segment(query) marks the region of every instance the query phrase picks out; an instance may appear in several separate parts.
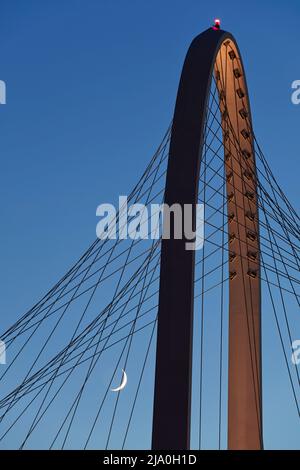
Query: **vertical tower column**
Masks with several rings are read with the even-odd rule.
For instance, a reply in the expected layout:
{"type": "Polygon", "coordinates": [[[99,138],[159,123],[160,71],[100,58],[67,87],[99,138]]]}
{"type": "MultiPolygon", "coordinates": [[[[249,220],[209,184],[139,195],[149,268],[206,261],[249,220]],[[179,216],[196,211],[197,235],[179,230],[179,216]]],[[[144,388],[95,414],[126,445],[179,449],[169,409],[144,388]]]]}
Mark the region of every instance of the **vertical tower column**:
{"type": "MultiPolygon", "coordinates": [[[[220,30],[209,29],[195,38],[186,56],[179,85],[173,122],[166,182],[165,201],[168,205],[177,204],[191,204],[196,207],[198,195],[198,185],[208,100],[213,72],[216,78],[220,96],[220,108],[222,115],[223,139],[227,184],[228,210],[230,282],[229,311],[229,362],[228,445],[229,449],[258,449],[262,447],[261,390],[260,306],[259,245],[255,161],[253,151],[251,116],[243,67],[237,46],[231,34],[220,30]]],[[[193,322],[195,252],[186,250],[184,237],[180,240],[175,239],[171,232],[171,239],[162,241],[154,403],[152,449],[189,449],[190,443],[193,322]]]]}
{"type": "Polygon", "coordinates": [[[232,41],[227,40],[222,45],[216,58],[215,67],[216,84],[219,92],[222,121],[226,177],[228,224],[229,279],[229,364],[228,387],[228,449],[262,449],[261,358],[261,309],[259,259],[259,236],[256,171],[252,133],[252,127],[247,89],[243,69],[237,48],[232,41]]]}

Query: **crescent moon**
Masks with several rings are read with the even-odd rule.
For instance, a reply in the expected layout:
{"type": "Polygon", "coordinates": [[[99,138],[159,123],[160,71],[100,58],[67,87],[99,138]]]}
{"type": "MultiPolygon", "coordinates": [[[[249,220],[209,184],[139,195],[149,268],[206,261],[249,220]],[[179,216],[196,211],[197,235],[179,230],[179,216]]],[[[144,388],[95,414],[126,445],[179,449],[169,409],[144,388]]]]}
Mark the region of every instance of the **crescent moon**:
{"type": "Polygon", "coordinates": [[[119,387],[111,389],[111,391],[116,392],[120,391],[124,389],[127,383],[127,376],[126,372],[122,369],[123,374],[121,383],[119,387]]]}

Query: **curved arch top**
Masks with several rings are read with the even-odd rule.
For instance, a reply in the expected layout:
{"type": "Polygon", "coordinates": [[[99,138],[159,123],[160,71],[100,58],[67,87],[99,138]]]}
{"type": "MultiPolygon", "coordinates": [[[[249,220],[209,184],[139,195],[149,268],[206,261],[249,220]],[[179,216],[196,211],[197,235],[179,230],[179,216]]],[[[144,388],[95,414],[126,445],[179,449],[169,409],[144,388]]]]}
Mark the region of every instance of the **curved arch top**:
{"type": "MultiPolygon", "coordinates": [[[[228,201],[227,208],[231,221],[228,225],[229,240],[228,244],[230,273],[229,312],[228,447],[232,449],[262,449],[260,312],[259,245],[257,194],[256,187],[256,171],[253,147],[251,115],[244,69],[238,47],[232,35],[225,31],[209,28],[192,41],[185,59],[178,89],[172,129],[164,202],[170,206],[175,203],[197,205],[199,176],[208,101],[213,74],[217,84],[222,121],[224,160],[228,201]]],[[[152,448],[157,449],[188,449],[190,444],[191,399],[195,252],[185,250],[186,238],[180,240],[172,238],[162,242],[155,387],[152,448]]]]}

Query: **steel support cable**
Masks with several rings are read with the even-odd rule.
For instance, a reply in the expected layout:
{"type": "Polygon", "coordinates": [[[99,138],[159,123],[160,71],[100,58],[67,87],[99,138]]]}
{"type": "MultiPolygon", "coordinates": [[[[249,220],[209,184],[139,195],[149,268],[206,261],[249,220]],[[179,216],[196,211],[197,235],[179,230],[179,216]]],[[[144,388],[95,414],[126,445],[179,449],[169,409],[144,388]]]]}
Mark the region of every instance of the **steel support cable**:
{"type": "MultiPolygon", "coordinates": [[[[202,401],[203,373],[203,352],[204,330],[204,281],[205,277],[204,275],[205,271],[204,262],[204,252],[205,248],[203,245],[202,256],[202,273],[201,296],[201,321],[200,344],[200,381],[199,386],[200,390],[199,405],[199,449],[201,449],[202,443],[202,401]]],[[[201,165],[204,164],[204,168],[202,173],[204,181],[203,182],[200,174],[200,180],[203,184],[203,196],[205,208],[207,207],[206,196],[207,180],[206,182],[207,167],[206,163],[207,153],[208,149],[211,149],[211,143],[207,147],[207,136],[210,131],[211,133],[211,127],[212,123],[209,124],[207,119],[206,121],[205,130],[206,136],[204,144],[205,148],[203,154],[202,153],[201,165]]],[[[213,122],[216,118],[216,113],[220,111],[218,107],[214,115],[213,122]]],[[[223,143],[221,143],[218,148],[217,152],[223,147],[223,143]]],[[[215,175],[213,175],[208,182],[209,183],[211,182],[215,175]]],[[[222,274],[223,272],[223,267],[224,259],[222,259],[222,274]]],[[[210,113],[210,109],[206,112],[210,113]]],[[[219,129],[221,128],[220,124],[218,128],[219,129]]],[[[216,94],[216,87],[214,92],[216,94]]],[[[223,278],[222,280],[222,286],[223,284],[223,278]]],[[[214,155],[211,157],[214,158],[214,155]]],[[[223,224],[224,226],[224,219],[223,224]]],[[[224,205],[224,199],[223,202],[224,205]]]]}
{"type": "MultiPolygon", "coordinates": [[[[221,280],[220,319],[220,356],[219,385],[219,420],[218,439],[218,443],[219,451],[221,448],[221,436],[222,414],[222,375],[223,353],[223,321],[224,287],[224,248],[225,236],[224,238],[225,230],[224,231],[225,223],[225,212],[223,208],[222,213],[222,222],[223,226],[222,235],[222,256],[221,260],[222,264],[221,275],[221,280]]],[[[223,199],[224,207],[227,202],[226,193],[225,168],[224,164],[222,161],[223,177],[223,199]]],[[[226,88],[227,74],[227,60],[226,62],[225,83],[226,88]]],[[[215,86],[216,91],[218,86],[215,86]]]]}
{"type": "MultiPolygon", "coordinates": [[[[203,260],[202,269],[203,271],[202,276],[201,299],[201,326],[200,349],[200,392],[199,415],[199,449],[201,449],[202,439],[202,402],[203,360],[204,321],[204,291],[205,293],[204,284],[204,275],[205,269],[203,260]]],[[[210,144],[207,145],[207,137],[211,131],[213,121],[216,120],[218,122],[216,118],[216,114],[220,112],[218,106],[213,116],[213,120],[211,123],[207,120],[205,128],[206,132],[204,159],[202,155],[201,164],[204,164],[204,169],[202,173],[204,176],[203,181],[200,174],[200,181],[198,181],[203,183],[204,201],[205,207],[212,207],[206,200],[206,189],[209,184],[215,176],[214,174],[207,182],[206,180],[207,168],[208,166],[206,161],[207,157],[208,150],[212,150],[211,145],[216,136],[212,132],[213,138],[210,144]]],[[[213,150],[213,154],[211,159],[209,162],[209,166],[214,158],[214,152],[218,153],[221,148],[223,148],[223,143],[221,142],[217,150],[213,150]]],[[[224,259],[222,259],[221,268],[223,274],[223,269],[224,259]]],[[[222,128],[219,122],[217,131],[222,128]]],[[[214,95],[218,89],[215,88],[214,95]]],[[[223,201],[223,206],[227,203],[223,201]]],[[[224,279],[222,279],[222,287],[223,285],[224,279]]],[[[225,223],[223,219],[223,227],[225,223]]],[[[210,112],[210,109],[207,111],[210,112]]]]}
{"type": "MultiPolygon", "coordinates": [[[[202,429],[202,398],[203,376],[203,354],[204,332],[204,295],[203,295],[205,284],[205,280],[204,276],[205,270],[205,265],[204,261],[205,253],[205,243],[202,248],[202,275],[201,290],[202,294],[201,299],[200,327],[200,362],[199,385],[199,449],[201,449],[202,429]]],[[[206,167],[205,165],[204,174],[203,196],[204,210],[204,215],[205,213],[206,191],[206,167]]],[[[205,137],[204,144],[204,150],[202,154],[202,160],[206,160],[206,154],[207,150],[205,145],[206,139],[205,137]]],[[[204,217],[204,224],[203,237],[205,240],[205,215],[204,217]]]]}
{"type": "MultiPolygon", "coordinates": [[[[221,441],[222,419],[222,387],[223,365],[223,333],[224,311],[224,278],[225,252],[224,248],[225,240],[225,230],[222,230],[222,237],[221,241],[222,247],[221,261],[222,265],[221,272],[221,283],[220,306],[220,344],[219,361],[220,365],[219,372],[219,404],[218,411],[219,415],[218,432],[218,447],[221,451],[221,441]]],[[[226,194],[225,171],[225,165],[223,165],[223,173],[224,177],[223,190],[223,201],[224,207],[227,203],[226,194]]],[[[222,225],[224,228],[227,221],[225,217],[225,212],[223,209],[222,214],[222,225]]]]}
{"type": "Polygon", "coordinates": [[[155,321],[156,322],[154,322],[149,341],[141,372],[138,383],[131,410],[130,413],[129,419],[127,424],[123,441],[122,446],[122,450],[124,449],[128,435],[130,426],[131,424],[136,404],[140,389],[145,370],[149,355],[155,331],[157,324],[157,315],[155,321]]]}

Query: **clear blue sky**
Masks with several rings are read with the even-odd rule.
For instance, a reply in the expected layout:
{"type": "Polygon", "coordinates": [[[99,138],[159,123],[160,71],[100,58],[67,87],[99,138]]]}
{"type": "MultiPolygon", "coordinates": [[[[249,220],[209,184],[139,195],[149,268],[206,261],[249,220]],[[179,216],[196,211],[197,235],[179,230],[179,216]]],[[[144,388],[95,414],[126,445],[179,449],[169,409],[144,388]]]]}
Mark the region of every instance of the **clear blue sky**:
{"type": "MultiPolygon", "coordinates": [[[[247,75],[255,132],[273,171],[295,208],[299,210],[299,139],[300,107],[291,104],[291,82],[300,78],[299,54],[300,4],[298,0],[254,0],[242,6],[240,1],[152,0],[55,0],[44,2],[36,0],[2,0],[0,8],[0,79],[7,83],[7,104],[0,107],[0,145],[1,163],[0,180],[1,202],[1,292],[0,300],[1,332],[28,308],[58,279],[95,237],[96,207],[103,202],[116,202],[119,194],[127,194],[144,168],[171,120],[179,77],[186,50],[193,37],[210,25],[214,17],[222,18],[222,27],[234,34],[240,47],[247,75]]],[[[286,420],[283,414],[274,425],[269,423],[269,447],[300,447],[296,427],[282,437],[279,427],[280,420],[286,420]]]]}

